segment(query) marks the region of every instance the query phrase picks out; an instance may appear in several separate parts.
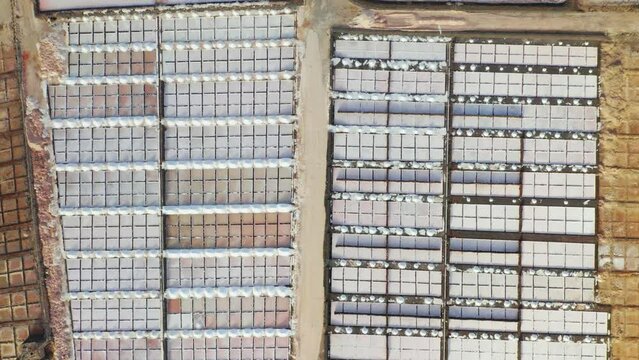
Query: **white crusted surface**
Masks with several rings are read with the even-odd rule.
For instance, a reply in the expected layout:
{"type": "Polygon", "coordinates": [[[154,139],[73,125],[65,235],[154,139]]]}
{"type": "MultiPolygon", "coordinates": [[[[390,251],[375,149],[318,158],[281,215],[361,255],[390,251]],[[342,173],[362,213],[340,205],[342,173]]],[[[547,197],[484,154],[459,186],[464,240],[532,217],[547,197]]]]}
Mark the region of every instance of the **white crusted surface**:
{"type": "Polygon", "coordinates": [[[162,253],[159,249],[157,250],[131,250],[111,251],[107,250],[103,251],[65,251],[65,257],[69,259],[96,259],[119,258],[139,258],[160,257],[162,253]]]}
{"type": "Polygon", "coordinates": [[[570,171],[576,173],[586,173],[597,168],[597,165],[577,165],[555,164],[534,164],[530,163],[520,164],[492,163],[477,163],[461,162],[456,165],[461,170],[482,170],[505,171],[509,170],[518,171],[524,166],[533,172],[555,172],[570,171]]]}
{"type": "Polygon", "coordinates": [[[111,207],[91,208],[87,207],[83,208],[61,208],[58,213],[62,216],[76,216],[109,215],[142,215],[146,214],[187,215],[210,214],[239,214],[262,213],[288,213],[294,211],[295,207],[291,204],[242,204],[238,205],[195,205],[173,206],[165,206],[161,208],[156,206],[144,207],[111,207]]]}
{"type": "Polygon", "coordinates": [[[159,291],[99,291],[101,292],[95,291],[97,292],[72,292],[68,293],[64,296],[66,300],[81,300],[90,299],[94,300],[96,299],[100,300],[113,299],[136,299],[159,298],[161,294],[159,291]]]}
{"type": "Polygon", "coordinates": [[[396,227],[374,226],[362,226],[336,225],[332,225],[332,231],[345,234],[350,233],[354,234],[383,235],[396,235],[419,236],[423,236],[432,237],[443,231],[443,229],[430,229],[418,228],[396,227]]]}
{"type": "MultiPolygon", "coordinates": [[[[194,8],[179,7],[175,7],[176,11],[172,11],[174,7],[169,7],[168,11],[159,13],[163,19],[204,18],[227,17],[254,16],[277,15],[292,14],[293,10],[289,8],[275,9],[267,8],[219,10],[214,10],[207,8],[197,11],[192,11],[194,8]]],[[[123,11],[117,14],[105,14],[101,12],[89,13],[83,16],[70,18],[68,22],[75,23],[79,22],[110,21],[120,20],[124,21],[146,19],[152,19],[157,16],[147,11],[149,10],[131,8],[123,11]]],[[[56,10],[72,8],[76,5],[77,0],[56,0],[54,6],[50,0],[44,0],[40,2],[45,4],[43,10],[56,10]]],[[[115,7],[121,5],[134,5],[131,1],[115,0],[115,2],[106,3],[102,2],[93,6],[94,8],[107,7],[115,7]]],[[[157,1],[157,4],[162,3],[169,4],[206,2],[201,0],[185,0],[179,1],[173,0],[157,1]]],[[[260,5],[259,1],[251,4],[254,5],[260,5]]],[[[135,0],[140,2],[149,0],[135,0]]],[[[160,8],[162,11],[167,9],[160,8]]],[[[91,0],[97,3],[97,0],[91,0]]]]}
{"type": "Polygon", "coordinates": [[[383,201],[404,202],[421,203],[425,202],[430,203],[439,203],[443,201],[443,196],[424,195],[416,194],[405,194],[383,193],[370,193],[348,192],[335,192],[331,194],[331,199],[338,200],[353,200],[360,201],[364,200],[377,201],[383,201]]]}
{"type": "Polygon", "coordinates": [[[146,51],[154,51],[157,47],[156,43],[152,42],[145,42],[143,43],[105,44],[83,45],[73,45],[64,47],[63,50],[67,51],[71,53],[89,53],[93,52],[98,53],[107,52],[105,53],[135,51],[133,52],[146,51]]]}
{"type": "Polygon", "coordinates": [[[164,297],[168,299],[193,298],[219,298],[242,297],[293,297],[293,291],[291,287],[279,286],[256,286],[254,287],[229,287],[207,288],[169,288],[165,290],[164,297]]]}
{"type": "Polygon", "coordinates": [[[258,116],[236,117],[205,117],[171,118],[162,118],[162,124],[168,127],[206,126],[226,126],[249,125],[265,125],[288,124],[294,123],[297,119],[297,117],[293,115],[278,115],[274,116],[258,116]]]}
{"type": "Polygon", "coordinates": [[[154,116],[134,116],[132,117],[116,117],[94,118],[78,118],[52,119],[51,123],[51,127],[55,129],[68,128],[91,128],[114,127],[149,127],[158,125],[158,119],[154,116]]]}
{"type": "Polygon", "coordinates": [[[331,61],[334,66],[340,66],[346,68],[390,69],[395,70],[399,70],[440,71],[445,69],[448,64],[444,61],[428,61],[406,60],[374,59],[355,59],[340,57],[334,57],[331,61]]]}
{"type": "Polygon", "coordinates": [[[98,340],[103,339],[103,340],[118,339],[159,339],[163,337],[160,331],[110,331],[108,332],[79,332],[73,333],[73,338],[78,339],[94,339],[98,340]]]}
{"type": "Polygon", "coordinates": [[[388,101],[403,102],[436,102],[445,103],[449,100],[447,95],[418,95],[394,93],[383,93],[361,92],[350,92],[332,91],[331,96],[335,99],[358,100],[388,101]]]}
{"type": "Polygon", "coordinates": [[[157,77],[154,75],[132,75],[130,76],[107,76],[85,77],[69,77],[60,79],[60,84],[67,85],[104,85],[127,84],[153,84],[157,83],[157,77]]]}
{"type": "Polygon", "coordinates": [[[450,37],[438,36],[424,37],[420,36],[402,35],[388,35],[370,34],[366,34],[344,33],[336,36],[337,39],[344,40],[356,40],[379,41],[386,41],[409,42],[448,42],[452,40],[450,37]]]}
{"type": "Polygon", "coordinates": [[[237,81],[269,80],[276,80],[280,79],[285,80],[291,79],[295,76],[295,72],[289,71],[282,71],[280,72],[250,73],[235,73],[201,74],[177,74],[163,75],[162,78],[166,83],[201,82],[214,82],[237,81]]]}
{"type": "Polygon", "coordinates": [[[294,253],[294,249],[288,248],[217,248],[213,249],[172,249],[163,251],[166,258],[213,258],[236,257],[261,257],[284,256],[292,256],[294,253]]]}
{"type": "Polygon", "coordinates": [[[92,208],[60,208],[59,213],[62,216],[81,216],[104,215],[157,215],[161,215],[160,207],[153,206],[151,207],[114,207],[92,208]]]}
{"type": "Polygon", "coordinates": [[[408,161],[410,162],[402,161],[386,161],[364,160],[333,160],[332,166],[336,167],[351,168],[369,168],[384,169],[388,168],[407,169],[440,169],[443,165],[439,162],[418,162],[408,161]]]}
{"type": "Polygon", "coordinates": [[[123,171],[132,170],[136,171],[157,170],[159,169],[159,163],[155,162],[109,162],[107,163],[57,163],[54,168],[58,171],[66,172],[109,171],[123,171]]]}
{"type": "Polygon", "coordinates": [[[162,169],[171,170],[204,169],[227,169],[260,168],[271,168],[294,167],[294,159],[250,159],[248,160],[214,160],[210,161],[204,160],[178,161],[164,161],[162,165],[162,169]]]}
{"type": "Polygon", "coordinates": [[[384,127],[364,126],[342,125],[329,125],[329,131],[335,133],[356,133],[389,134],[401,134],[424,135],[445,135],[447,129],[443,128],[430,128],[408,127],[384,127]]]}
{"type": "Polygon", "coordinates": [[[258,204],[244,204],[240,205],[199,205],[177,206],[165,206],[161,209],[163,214],[172,215],[187,215],[210,214],[239,214],[262,213],[286,213],[294,211],[295,207],[291,204],[266,204],[262,205],[258,204]]]}
{"type": "Polygon", "coordinates": [[[162,50],[189,50],[210,49],[243,48],[263,48],[286,47],[290,47],[297,43],[295,39],[272,39],[270,40],[237,41],[219,41],[197,42],[178,42],[168,43],[166,42],[161,45],[162,50]]]}
{"type": "Polygon", "coordinates": [[[208,330],[177,330],[175,331],[171,330],[165,332],[165,337],[171,339],[177,339],[181,338],[186,339],[197,338],[234,338],[243,337],[247,338],[254,337],[262,338],[285,337],[290,337],[295,333],[290,329],[278,329],[268,328],[266,329],[230,329],[208,330]]]}

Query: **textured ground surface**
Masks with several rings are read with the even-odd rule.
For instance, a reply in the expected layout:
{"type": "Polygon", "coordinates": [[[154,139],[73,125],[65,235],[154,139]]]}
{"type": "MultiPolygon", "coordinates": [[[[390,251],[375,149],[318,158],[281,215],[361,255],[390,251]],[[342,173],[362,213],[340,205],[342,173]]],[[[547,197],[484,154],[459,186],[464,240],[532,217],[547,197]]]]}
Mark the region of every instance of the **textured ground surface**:
{"type": "Polygon", "coordinates": [[[635,33],[613,37],[612,42],[602,47],[602,79],[603,103],[601,109],[601,121],[603,128],[600,146],[601,162],[603,166],[599,183],[600,204],[599,209],[599,243],[600,269],[599,296],[601,303],[612,305],[611,321],[612,345],[612,359],[639,359],[638,345],[639,329],[638,292],[639,282],[637,274],[639,267],[639,194],[636,189],[639,182],[638,126],[639,108],[635,100],[639,92],[639,39],[635,33]]]}
{"type": "Polygon", "coordinates": [[[45,331],[43,325],[44,321],[41,273],[37,258],[38,248],[36,242],[28,171],[28,154],[26,150],[20,86],[19,64],[16,58],[16,48],[14,44],[13,19],[11,11],[3,11],[0,15],[0,359],[15,359],[21,353],[23,341],[32,336],[42,335],[45,331]]]}
{"type": "MultiPolygon", "coordinates": [[[[611,305],[612,359],[639,359],[639,222],[639,106],[636,102],[639,90],[639,15],[629,9],[612,7],[598,8],[599,0],[579,5],[592,11],[583,12],[561,8],[484,8],[459,6],[450,8],[441,6],[431,9],[368,4],[343,0],[310,0],[300,12],[301,64],[300,97],[301,101],[298,158],[301,165],[297,187],[302,207],[297,239],[300,248],[297,304],[297,334],[293,349],[297,359],[318,359],[324,357],[324,335],[325,314],[318,310],[324,308],[324,262],[325,218],[324,199],[326,180],[330,31],[332,27],[410,31],[436,31],[447,32],[470,31],[526,33],[602,33],[608,37],[601,48],[602,86],[600,161],[601,165],[599,218],[600,260],[599,298],[601,303],[611,305]]],[[[27,134],[32,153],[36,195],[40,211],[38,215],[44,263],[48,268],[47,291],[51,300],[52,325],[63,335],[66,321],[54,321],[65,315],[65,306],[54,299],[59,296],[62,273],[58,272],[56,252],[59,246],[55,216],[47,210],[56,198],[51,180],[47,133],[41,131],[42,121],[38,107],[45,103],[37,77],[56,63],[49,58],[50,42],[40,43],[38,55],[37,39],[50,36],[49,29],[35,21],[29,10],[30,0],[16,0],[23,15],[18,21],[22,29],[23,57],[25,61],[25,94],[30,100],[27,110],[27,134]]],[[[0,357],[11,359],[16,351],[14,345],[27,336],[29,325],[0,315],[0,357]]],[[[9,20],[5,17],[0,35],[5,49],[11,54],[12,40],[8,26],[9,20]]],[[[11,79],[13,68],[0,68],[1,73],[9,72],[2,81],[11,79]]],[[[26,238],[31,239],[31,227],[25,224],[26,238]]],[[[33,243],[25,242],[23,249],[31,251],[33,243]]],[[[27,311],[28,318],[39,319],[39,315],[27,311]]],[[[4,230],[0,221],[0,238],[10,230],[4,230]]],[[[6,182],[1,166],[0,183],[6,182]]],[[[30,222],[27,211],[21,221],[30,222]]],[[[15,290],[0,290],[2,296],[15,290]]],[[[65,353],[64,346],[59,346],[60,353],[65,353]]],[[[4,131],[0,116],[0,133],[4,131]]],[[[13,197],[0,194],[0,199],[13,197]]],[[[0,145],[0,157],[4,154],[0,145]]]]}

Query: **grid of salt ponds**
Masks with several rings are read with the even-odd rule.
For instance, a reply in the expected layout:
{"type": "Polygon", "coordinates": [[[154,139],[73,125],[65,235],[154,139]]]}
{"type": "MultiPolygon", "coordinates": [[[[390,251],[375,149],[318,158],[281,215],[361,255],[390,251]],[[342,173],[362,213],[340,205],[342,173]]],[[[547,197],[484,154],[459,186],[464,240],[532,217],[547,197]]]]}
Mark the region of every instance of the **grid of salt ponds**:
{"type": "Polygon", "coordinates": [[[471,40],[412,36],[337,34],[333,50],[331,150],[332,155],[330,217],[331,235],[329,339],[329,354],[332,359],[396,359],[421,358],[472,359],[606,359],[609,312],[595,303],[595,231],[597,148],[597,46],[584,43],[532,43],[521,40],[471,40]]]}
{"type": "Polygon", "coordinates": [[[194,359],[208,357],[219,359],[288,359],[291,333],[291,280],[293,245],[291,229],[295,211],[293,204],[295,101],[295,15],[287,10],[258,9],[191,13],[186,17],[173,13],[120,15],[68,20],[65,24],[68,31],[68,74],[48,85],[69,291],[68,297],[76,358],[194,359]]]}

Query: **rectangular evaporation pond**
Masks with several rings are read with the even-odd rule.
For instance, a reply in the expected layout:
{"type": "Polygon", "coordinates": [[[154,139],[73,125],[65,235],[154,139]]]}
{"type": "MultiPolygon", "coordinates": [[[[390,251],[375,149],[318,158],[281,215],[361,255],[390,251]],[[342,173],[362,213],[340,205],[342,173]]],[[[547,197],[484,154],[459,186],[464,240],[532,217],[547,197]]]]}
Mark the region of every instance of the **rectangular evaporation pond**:
{"type": "Polygon", "coordinates": [[[332,147],[331,226],[334,230],[330,235],[333,268],[331,272],[330,343],[330,359],[440,358],[441,342],[437,334],[442,330],[442,240],[438,231],[444,227],[443,172],[446,104],[448,88],[446,71],[449,45],[446,39],[426,38],[408,41],[404,38],[336,35],[333,51],[333,79],[332,147]],[[428,335],[419,337],[402,336],[406,327],[428,335]],[[400,336],[387,335],[386,329],[400,328],[400,336]],[[376,196],[388,193],[388,198],[376,196]],[[362,227],[372,230],[361,232],[362,227]]]}
{"type": "Polygon", "coordinates": [[[69,301],[76,359],[88,359],[97,356],[122,358],[126,357],[148,359],[161,357],[164,350],[161,335],[164,321],[163,274],[161,217],[162,193],[160,163],[160,137],[162,133],[157,121],[158,107],[157,21],[153,19],[89,19],[65,23],[71,50],[65,54],[68,58],[68,71],[61,82],[49,84],[49,99],[53,130],[53,145],[57,168],[58,192],[68,281],[69,301]],[[146,50],[133,49],[131,44],[149,42],[146,50]],[[99,52],[95,49],[109,44],[121,47],[99,52]],[[129,331],[138,331],[139,337],[126,335],[129,331]],[[144,79],[140,84],[134,79],[144,79]],[[122,84],[108,83],[115,80],[122,84]]]}
{"type": "Polygon", "coordinates": [[[567,43],[535,43],[513,40],[461,40],[455,41],[452,60],[450,185],[449,226],[454,236],[449,241],[449,304],[466,305],[465,312],[448,307],[449,323],[448,334],[487,333],[488,338],[448,341],[448,359],[489,357],[499,359],[517,357],[524,359],[582,358],[586,353],[594,359],[605,359],[607,354],[584,343],[566,344],[557,337],[568,334],[574,339],[591,337],[605,349],[608,321],[607,313],[595,311],[595,201],[597,154],[597,95],[598,71],[597,46],[587,42],[567,43]],[[548,346],[531,352],[529,346],[536,338],[550,338],[548,346]],[[537,306],[553,303],[551,310],[536,310],[537,306]],[[473,350],[463,341],[474,341],[479,350],[473,350]],[[582,309],[574,312],[563,311],[566,307],[582,309]],[[496,332],[503,333],[499,338],[489,334],[496,332]],[[508,342],[506,334],[514,335],[508,342]]]}
{"type": "Polygon", "coordinates": [[[339,34],[334,37],[332,84],[332,150],[330,220],[331,231],[329,351],[330,359],[460,358],[530,359],[581,358],[606,359],[608,315],[596,302],[595,224],[598,112],[598,46],[585,42],[533,43],[515,39],[470,40],[382,35],[339,34]],[[537,339],[548,339],[539,349],[530,346],[537,339]],[[574,343],[564,341],[562,335],[570,335],[574,343]]]}
{"type": "Polygon", "coordinates": [[[229,17],[161,18],[161,52],[164,86],[163,100],[165,121],[163,150],[167,168],[164,174],[164,205],[171,208],[230,207],[228,212],[171,213],[165,217],[165,283],[167,291],[167,331],[171,334],[212,330],[222,333],[231,329],[244,332],[245,336],[201,339],[186,336],[168,337],[165,353],[172,359],[213,357],[219,359],[289,359],[290,339],[286,334],[291,327],[292,257],[287,253],[279,253],[278,249],[291,250],[292,243],[291,223],[295,210],[272,210],[293,204],[293,181],[294,133],[296,117],[295,80],[295,15],[285,12],[244,11],[229,17]],[[173,45],[183,43],[206,44],[238,44],[254,45],[184,48],[173,45]],[[215,295],[201,299],[193,289],[202,288],[215,295]]]}
{"type": "Polygon", "coordinates": [[[218,359],[288,359],[290,354],[293,245],[292,225],[296,210],[293,204],[294,155],[296,56],[295,14],[288,10],[241,10],[197,13],[187,19],[149,13],[76,19],[65,24],[69,33],[68,71],[58,82],[48,84],[59,201],[68,279],[68,297],[76,358],[188,359],[214,356],[218,359]],[[183,42],[196,44],[184,49],[183,42]]]}

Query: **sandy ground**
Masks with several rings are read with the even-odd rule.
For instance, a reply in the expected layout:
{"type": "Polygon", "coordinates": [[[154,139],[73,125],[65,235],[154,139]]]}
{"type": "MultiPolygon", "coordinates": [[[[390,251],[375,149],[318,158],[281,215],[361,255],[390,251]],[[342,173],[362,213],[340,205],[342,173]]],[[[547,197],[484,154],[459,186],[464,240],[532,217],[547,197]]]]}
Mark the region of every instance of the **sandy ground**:
{"type": "MultiPolygon", "coordinates": [[[[504,9],[468,7],[438,7],[432,8],[391,6],[341,0],[309,0],[300,11],[300,62],[301,66],[299,143],[297,153],[300,166],[297,186],[298,202],[301,207],[297,236],[299,251],[297,280],[296,325],[297,334],[294,344],[294,358],[301,360],[325,359],[325,336],[326,314],[320,311],[325,309],[324,249],[326,217],[325,205],[327,144],[327,127],[329,120],[329,76],[330,32],[332,28],[351,28],[408,31],[452,32],[549,33],[555,37],[578,38],[580,33],[602,34],[608,37],[602,47],[602,64],[614,65],[623,52],[630,63],[639,53],[633,33],[639,33],[639,13],[616,8],[610,11],[584,12],[558,8],[541,10],[537,8],[504,9]]],[[[639,113],[619,113],[618,107],[633,100],[625,87],[639,86],[639,76],[628,81],[624,73],[624,65],[617,64],[601,75],[604,100],[601,107],[602,142],[613,142],[619,137],[630,137],[626,146],[631,148],[639,129],[620,135],[617,130],[631,128],[628,117],[639,117],[639,113]]],[[[599,223],[600,243],[611,244],[633,242],[634,236],[612,236],[605,231],[619,216],[604,216],[601,207],[624,208],[613,193],[626,191],[639,185],[639,177],[635,169],[619,169],[604,160],[601,178],[606,179],[620,172],[623,181],[607,187],[600,181],[599,191],[602,198],[599,223]]],[[[630,300],[613,309],[611,359],[639,359],[636,342],[639,331],[630,332],[626,323],[638,325],[639,321],[619,322],[631,315],[633,319],[639,317],[634,309],[635,303],[630,300]]],[[[607,267],[603,267],[600,279],[601,303],[611,304],[618,298],[623,298],[639,277],[635,273],[624,270],[623,276],[607,267]]],[[[602,159],[618,156],[618,146],[602,146],[602,159]]],[[[635,196],[630,202],[639,202],[639,196],[635,196]]],[[[639,168],[639,160],[634,167],[639,168]]]]}

